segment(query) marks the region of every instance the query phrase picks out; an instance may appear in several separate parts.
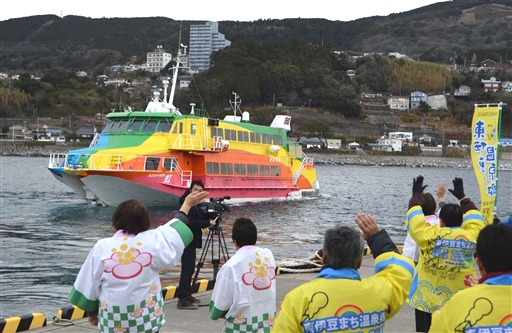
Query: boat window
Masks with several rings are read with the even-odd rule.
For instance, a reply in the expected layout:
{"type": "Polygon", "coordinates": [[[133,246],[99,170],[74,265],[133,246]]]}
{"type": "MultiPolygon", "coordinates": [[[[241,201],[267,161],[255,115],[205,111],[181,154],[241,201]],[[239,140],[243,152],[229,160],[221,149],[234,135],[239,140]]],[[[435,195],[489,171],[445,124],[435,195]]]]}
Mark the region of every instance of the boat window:
{"type": "Polygon", "coordinates": [[[243,141],[243,131],[241,131],[239,130],[237,134],[238,136],[238,141],[243,141]]]}
{"type": "Polygon", "coordinates": [[[255,133],[256,135],[255,142],[257,143],[261,143],[261,134],[259,133],[255,133]]]}
{"type": "Polygon", "coordinates": [[[129,123],[129,120],[122,120],[120,124],[119,125],[118,131],[126,131],[127,127],[129,123]]]}
{"type": "Polygon", "coordinates": [[[158,123],[158,120],[156,120],[148,119],[144,124],[141,130],[143,132],[154,132],[156,127],[158,123]]]}
{"type": "Polygon", "coordinates": [[[273,144],[280,145],[282,145],[282,137],[279,135],[273,135],[273,144]]]}
{"type": "Polygon", "coordinates": [[[107,118],[103,131],[108,132],[111,130],[112,126],[114,123],[114,122],[108,119],[107,118]]]}
{"type": "Polygon", "coordinates": [[[145,170],[158,170],[158,166],[160,161],[160,158],[156,157],[147,157],[146,160],[145,166],[145,170]]]}
{"type": "Polygon", "coordinates": [[[252,175],[258,175],[258,165],[254,164],[248,164],[247,167],[247,174],[252,175]]]}
{"type": "Polygon", "coordinates": [[[127,128],[128,131],[140,131],[141,128],[144,121],[145,120],[140,119],[136,119],[132,123],[131,122],[127,128]]]}
{"type": "Polygon", "coordinates": [[[262,134],[262,143],[266,144],[270,143],[270,136],[267,134],[262,134]]]}
{"type": "Polygon", "coordinates": [[[216,136],[217,128],[215,127],[211,127],[210,133],[212,138],[216,136]]]}
{"type": "Polygon", "coordinates": [[[161,120],[156,130],[158,132],[169,132],[172,125],[172,122],[171,122],[167,119],[163,120],[161,120]]]}
{"type": "Polygon", "coordinates": [[[233,174],[233,165],[230,163],[221,163],[221,174],[233,174]]]}
{"type": "Polygon", "coordinates": [[[196,133],[196,124],[191,124],[190,133],[191,135],[195,135],[196,133]]]}
{"type": "Polygon", "coordinates": [[[237,136],[236,135],[237,131],[236,130],[226,129],[225,130],[225,136],[226,140],[231,140],[235,141],[237,140],[237,136]]]}
{"type": "Polygon", "coordinates": [[[263,176],[268,176],[270,171],[269,170],[269,165],[260,165],[259,168],[259,174],[263,176]]]}
{"type": "Polygon", "coordinates": [[[116,120],[112,122],[111,131],[113,132],[118,131],[120,124],[121,126],[122,121],[120,120],[116,120]]]}
{"type": "Polygon", "coordinates": [[[177,159],[175,158],[164,158],[164,160],[163,164],[164,168],[168,171],[173,171],[176,169],[177,165],[177,159]]]}
{"type": "Polygon", "coordinates": [[[276,165],[272,165],[271,167],[270,165],[270,171],[271,175],[280,176],[281,174],[280,166],[276,165]]]}
{"type": "Polygon", "coordinates": [[[253,132],[248,133],[250,134],[250,142],[254,143],[255,141],[255,133],[253,132]]]}
{"type": "Polygon", "coordinates": [[[244,164],[235,163],[234,166],[234,174],[237,175],[245,175],[246,173],[246,165],[244,164]]]}
{"type": "Polygon", "coordinates": [[[183,134],[183,124],[184,126],[183,122],[179,122],[178,125],[178,132],[179,134],[183,134]]]}
{"type": "Polygon", "coordinates": [[[218,162],[207,162],[206,165],[206,173],[209,174],[219,174],[219,166],[218,162]]]}

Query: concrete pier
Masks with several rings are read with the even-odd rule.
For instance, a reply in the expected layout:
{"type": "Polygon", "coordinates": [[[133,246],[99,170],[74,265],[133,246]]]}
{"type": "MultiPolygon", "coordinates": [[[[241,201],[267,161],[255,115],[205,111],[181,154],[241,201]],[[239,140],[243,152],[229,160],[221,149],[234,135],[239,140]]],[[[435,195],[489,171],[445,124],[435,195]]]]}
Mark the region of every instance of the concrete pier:
{"type": "MultiPolygon", "coordinates": [[[[201,306],[195,310],[187,310],[177,309],[177,299],[175,298],[166,301],[164,309],[167,321],[159,333],[177,332],[196,333],[221,332],[223,327],[223,320],[213,321],[209,319],[208,305],[210,300],[212,283],[207,283],[205,288],[208,290],[197,292],[193,295],[201,300],[201,306]]],[[[46,326],[28,330],[29,333],[51,332],[60,333],[87,333],[97,332],[97,328],[89,324],[86,318],[71,320],[58,320],[54,321],[50,317],[46,326]]],[[[386,332],[415,332],[414,309],[405,302],[399,313],[390,320],[386,322],[385,329],[386,332]]],[[[277,276],[277,299],[278,307],[285,295],[285,294],[296,286],[312,279],[316,273],[282,273],[277,276]]],[[[360,272],[362,278],[374,274],[374,261],[372,255],[365,255],[360,272]]],[[[10,332],[5,330],[2,332],[10,332]]]]}

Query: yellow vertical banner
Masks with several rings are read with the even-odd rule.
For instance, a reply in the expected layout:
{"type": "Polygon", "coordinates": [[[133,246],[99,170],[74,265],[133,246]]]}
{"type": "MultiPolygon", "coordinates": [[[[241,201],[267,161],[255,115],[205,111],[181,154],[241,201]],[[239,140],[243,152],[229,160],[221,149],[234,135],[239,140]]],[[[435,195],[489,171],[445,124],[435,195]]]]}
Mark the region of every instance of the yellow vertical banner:
{"type": "Polygon", "coordinates": [[[500,129],[499,123],[500,119],[500,106],[496,105],[475,105],[475,108],[472,121],[472,132],[471,155],[472,163],[477,182],[479,186],[481,201],[481,205],[480,210],[487,224],[492,224],[494,215],[494,209],[496,201],[497,189],[499,154],[498,148],[500,129]]]}

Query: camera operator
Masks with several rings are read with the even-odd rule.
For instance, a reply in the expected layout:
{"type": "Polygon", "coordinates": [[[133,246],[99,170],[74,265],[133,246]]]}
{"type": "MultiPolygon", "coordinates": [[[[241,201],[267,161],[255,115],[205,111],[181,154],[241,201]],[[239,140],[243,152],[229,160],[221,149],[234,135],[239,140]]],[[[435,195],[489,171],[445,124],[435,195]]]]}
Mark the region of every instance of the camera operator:
{"type": "MultiPolygon", "coordinates": [[[[181,273],[178,287],[176,291],[178,299],[177,306],[178,309],[197,309],[200,302],[201,301],[191,295],[191,282],[195,267],[196,255],[196,248],[202,248],[202,229],[210,226],[210,225],[215,223],[215,220],[209,220],[208,216],[203,210],[200,204],[191,208],[188,214],[188,217],[190,221],[188,225],[193,234],[193,240],[184,250],[183,254],[181,257],[181,273]]],[[[204,191],[204,185],[201,180],[193,180],[190,186],[179,199],[180,205],[190,193],[199,192],[204,191]]]]}

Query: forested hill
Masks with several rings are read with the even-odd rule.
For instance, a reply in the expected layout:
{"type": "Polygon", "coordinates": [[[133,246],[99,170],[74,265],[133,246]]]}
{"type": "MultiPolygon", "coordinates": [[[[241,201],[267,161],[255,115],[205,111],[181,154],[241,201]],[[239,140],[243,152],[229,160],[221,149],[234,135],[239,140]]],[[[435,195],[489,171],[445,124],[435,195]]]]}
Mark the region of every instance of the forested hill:
{"type": "MultiPolygon", "coordinates": [[[[471,60],[476,56],[478,61],[490,58],[498,62],[512,59],[512,2],[508,0],[454,0],[441,2],[406,12],[384,16],[376,16],[346,22],[321,19],[309,19],[293,18],[280,20],[272,19],[262,19],[250,22],[230,21],[219,21],[219,31],[235,44],[243,41],[254,40],[261,42],[300,39],[331,49],[350,50],[357,52],[398,52],[416,59],[443,63],[452,62],[455,57],[471,60]]],[[[105,18],[95,19],[77,16],[41,15],[0,21],[0,71],[46,69],[58,66],[72,70],[93,70],[102,65],[110,65],[135,60],[144,61],[147,52],[153,50],[158,45],[171,52],[177,47],[181,29],[182,42],[187,44],[190,24],[201,24],[205,21],[177,21],[167,17],[139,18],[105,18]]]]}

